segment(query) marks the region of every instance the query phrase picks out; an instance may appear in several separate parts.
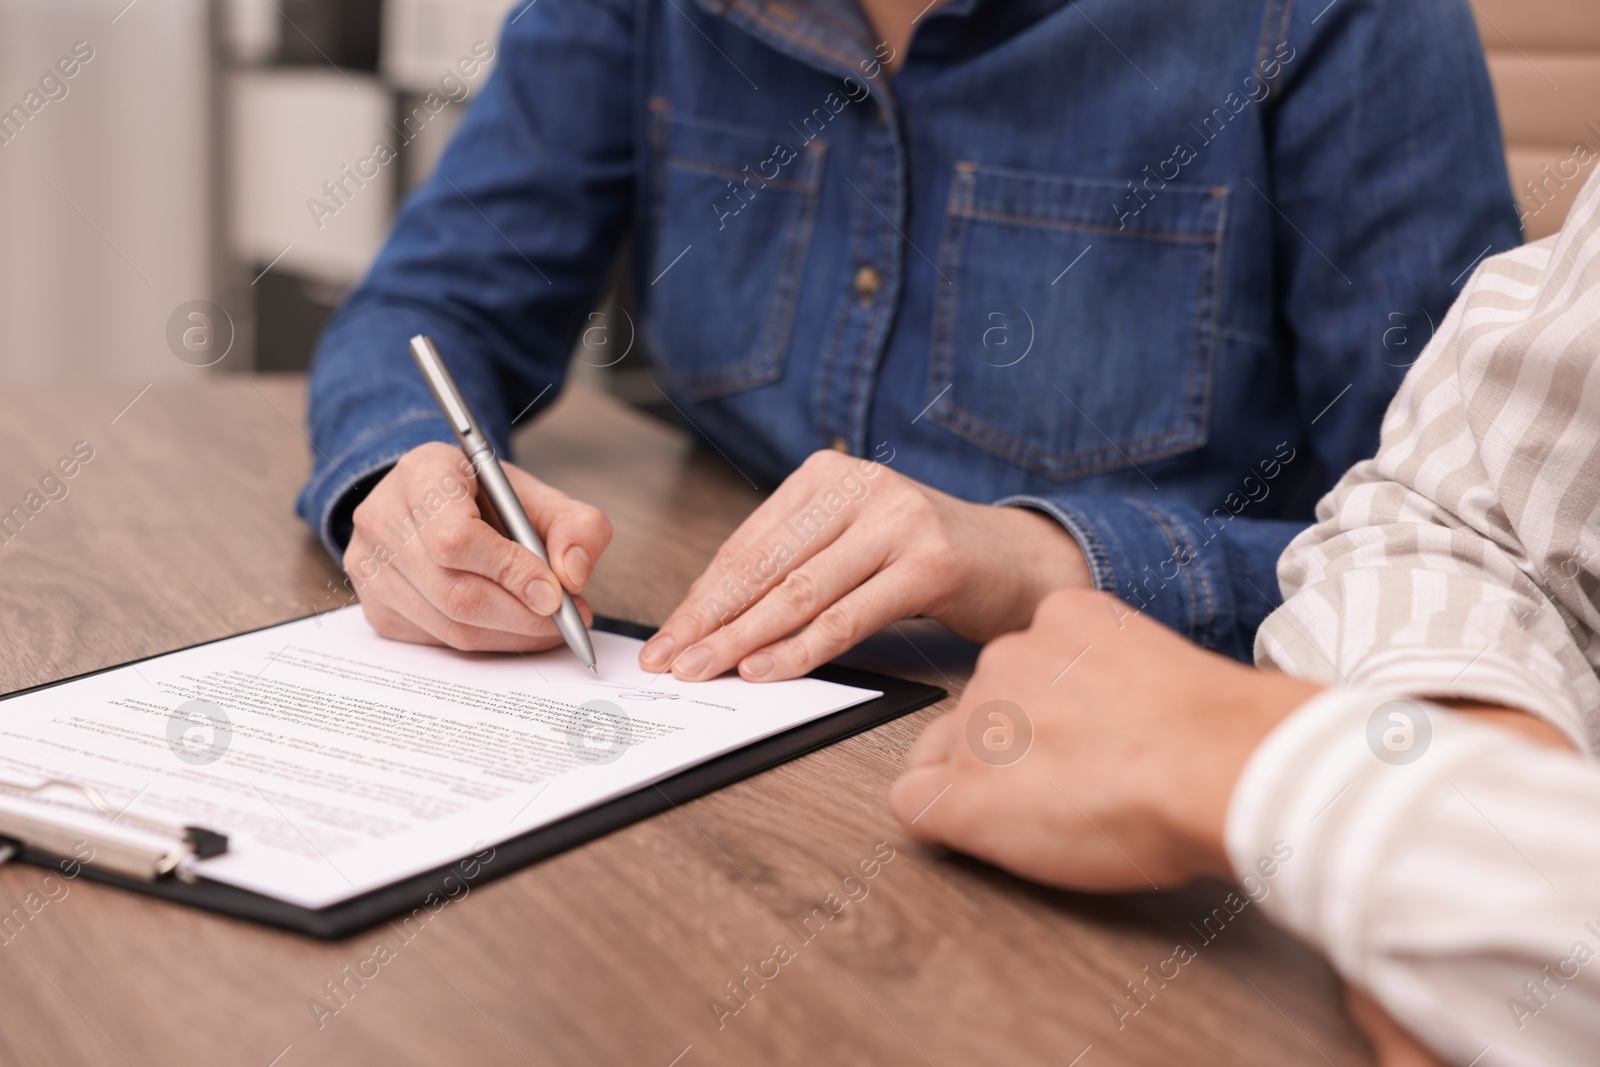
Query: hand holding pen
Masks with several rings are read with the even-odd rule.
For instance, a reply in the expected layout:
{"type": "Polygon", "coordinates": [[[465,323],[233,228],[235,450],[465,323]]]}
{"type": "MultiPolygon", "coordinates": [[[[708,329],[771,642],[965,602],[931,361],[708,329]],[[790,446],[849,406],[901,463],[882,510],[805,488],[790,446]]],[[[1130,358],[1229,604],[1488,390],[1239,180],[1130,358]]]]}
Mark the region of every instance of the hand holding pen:
{"type": "Polygon", "coordinates": [[[497,530],[471,468],[464,473],[463,449],[437,441],[409,451],[378,483],[354,512],[354,528],[343,562],[357,588],[369,623],[384,637],[475,651],[536,651],[558,646],[565,641],[553,617],[562,611],[564,598],[573,605],[568,619],[593,620],[587,604],[578,596],[611,538],[611,524],[599,510],[575,500],[512,465],[496,462],[537,537],[548,550],[548,560],[497,530]]]}

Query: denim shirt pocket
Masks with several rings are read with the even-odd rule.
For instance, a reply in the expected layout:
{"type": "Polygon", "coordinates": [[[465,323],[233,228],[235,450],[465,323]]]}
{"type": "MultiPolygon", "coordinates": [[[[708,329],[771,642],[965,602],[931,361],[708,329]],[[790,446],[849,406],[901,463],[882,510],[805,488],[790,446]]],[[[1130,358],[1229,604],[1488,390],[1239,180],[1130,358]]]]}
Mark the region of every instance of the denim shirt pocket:
{"type": "Polygon", "coordinates": [[[1079,478],[1178,455],[1206,444],[1228,189],[1168,182],[1146,202],[1130,198],[1126,183],[1000,169],[964,162],[957,164],[940,248],[930,356],[929,417],[939,425],[1021,467],[1056,480],[1079,478]]]}
{"type": "Polygon", "coordinates": [[[667,379],[689,399],[703,399],[747,389],[776,380],[782,375],[794,318],[801,277],[814,225],[825,146],[819,138],[799,147],[779,135],[671,112],[663,100],[651,101],[654,193],[652,250],[644,302],[646,339],[667,379]]]}

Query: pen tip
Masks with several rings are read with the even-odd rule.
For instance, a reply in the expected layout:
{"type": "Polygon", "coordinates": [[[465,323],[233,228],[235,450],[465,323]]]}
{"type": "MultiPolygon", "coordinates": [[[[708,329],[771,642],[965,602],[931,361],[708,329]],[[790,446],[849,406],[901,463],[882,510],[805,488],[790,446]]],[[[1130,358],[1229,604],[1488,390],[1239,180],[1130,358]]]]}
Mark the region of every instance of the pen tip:
{"type": "Polygon", "coordinates": [[[588,668],[594,675],[598,676],[597,664],[591,663],[588,668]]]}

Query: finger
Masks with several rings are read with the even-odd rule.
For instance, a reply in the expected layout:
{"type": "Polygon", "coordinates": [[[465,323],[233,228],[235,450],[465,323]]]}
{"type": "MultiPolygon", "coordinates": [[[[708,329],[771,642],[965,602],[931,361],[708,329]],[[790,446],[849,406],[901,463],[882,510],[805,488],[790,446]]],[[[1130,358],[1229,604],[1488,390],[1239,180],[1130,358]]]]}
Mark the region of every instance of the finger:
{"type": "Polygon", "coordinates": [[[832,543],[856,517],[856,511],[828,510],[829,460],[813,458],[796,471],[723,543],[705,572],[692,584],[687,595],[641,652],[640,664],[648,670],[663,670],[682,651],[756,603],[783,573],[802,564],[832,543]]]}
{"type": "Polygon", "coordinates": [[[381,598],[384,604],[402,615],[433,638],[433,642],[463,651],[540,651],[560,645],[563,640],[552,624],[548,633],[541,635],[512,632],[452,620],[437,609],[399,572],[390,572],[383,584],[381,598]]]}
{"type": "Polygon", "coordinates": [[[421,551],[402,552],[391,564],[443,616],[455,622],[543,638],[554,631],[554,624],[548,616],[535,613],[526,603],[514,597],[498,583],[469,571],[445,569],[421,551]]]}
{"type": "Polygon", "coordinates": [[[547,617],[560,608],[561,590],[550,567],[530,550],[507,538],[476,516],[452,513],[447,516],[442,514],[421,530],[421,541],[428,557],[434,564],[449,570],[478,574],[499,585],[537,614],[547,617]]]}
{"type": "Polygon", "coordinates": [[[592,574],[595,563],[610,543],[613,533],[611,523],[599,509],[570,497],[512,465],[505,465],[507,476],[545,544],[553,570],[566,589],[574,593],[583,589],[592,574]]]}
{"type": "Polygon", "coordinates": [[[403,615],[379,601],[363,599],[361,603],[365,619],[377,634],[388,639],[418,644],[433,645],[439,644],[437,639],[403,615]]]}
{"type": "Polygon", "coordinates": [[[684,650],[671,665],[675,676],[684,680],[700,680],[719,676],[748,655],[799,630],[876,572],[888,556],[888,550],[873,534],[850,530],[831,546],[792,571],[743,614],[684,650]]]}
{"type": "Polygon", "coordinates": [[[953,777],[943,765],[908,770],[892,785],[889,796],[890,811],[913,838],[925,842],[942,842],[946,840],[944,820],[938,806],[949,797],[945,796],[952,787],[953,777]]]}
{"type": "Polygon", "coordinates": [[[918,585],[912,567],[892,564],[889,568],[878,572],[821,612],[798,633],[749,654],[739,662],[739,675],[749,681],[774,681],[800,677],[851,648],[865,638],[907,614],[907,606],[914,602],[918,585]]]}
{"type": "Polygon", "coordinates": [[[906,754],[905,763],[907,770],[928,767],[943,764],[949,761],[953,745],[960,736],[966,715],[958,708],[941,716],[930,723],[906,754]]]}
{"type": "Polygon", "coordinates": [[[592,628],[594,623],[594,613],[591,607],[585,598],[580,595],[574,595],[572,599],[576,608],[577,608],[586,628],[592,628]]]}
{"type": "MultiPolygon", "coordinates": [[[[443,642],[380,600],[362,600],[362,612],[366,617],[366,621],[380,637],[386,637],[393,641],[407,641],[413,645],[439,645],[443,642]]],[[[595,610],[589,608],[589,601],[577,596],[574,600],[585,625],[594,625],[595,610]]],[[[538,648],[524,648],[519,651],[542,651],[538,648]]],[[[542,637],[531,632],[527,637],[542,637]]],[[[552,623],[549,629],[556,629],[552,623]]]]}
{"type": "Polygon", "coordinates": [[[791,514],[793,509],[781,509],[769,499],[726,540],[704,572],[691,585],[686,596],[641,653],[641,664],[648,669],[664,669],[676,654],[734,618],[759,599],[786,569],[796,566],[815,553],[820,545],[800,542],[798,535],[780,532],[785,520],[774,521],[776,516],[791,514]]]}

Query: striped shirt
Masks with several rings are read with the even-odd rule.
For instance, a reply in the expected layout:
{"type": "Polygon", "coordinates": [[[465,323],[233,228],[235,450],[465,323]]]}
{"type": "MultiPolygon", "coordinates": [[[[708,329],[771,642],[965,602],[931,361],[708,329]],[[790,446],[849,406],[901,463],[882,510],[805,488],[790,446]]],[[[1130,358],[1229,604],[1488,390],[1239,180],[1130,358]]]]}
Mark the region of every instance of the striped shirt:
{"type": "Polygon", "coordinates": [[[1600,1063],[1600,674],[1600,176],[1595,172],[1558,235],[1483,262],[1406,379],[1385,417],[1378,454],[1350,470],[1318,507],[1316,524],[1293,541],[1278,565],[1285,601],[1257,633],[1257,661],[1333,687],[1286,720],[1251,757],[1233,796],[1226,839],[1235,868],[1244,871],[1281,841],[1295,850],[1262,906],[1327,952],[1336,966],[1451,1062],[1483,1065],[1600,1063]],[[1563,730],[1583,757],[1551,751],[1425,702],[1445,696],[1523,708],[1563,730]]]}

